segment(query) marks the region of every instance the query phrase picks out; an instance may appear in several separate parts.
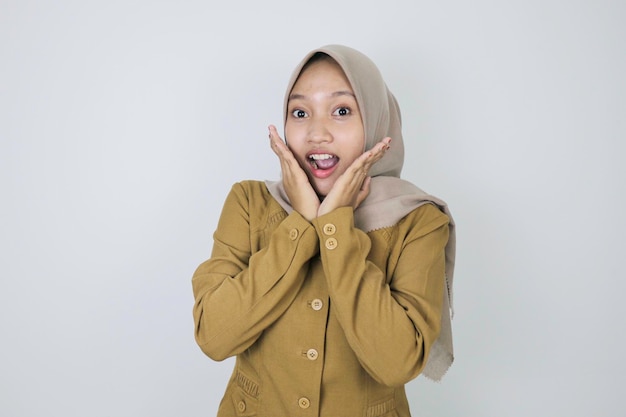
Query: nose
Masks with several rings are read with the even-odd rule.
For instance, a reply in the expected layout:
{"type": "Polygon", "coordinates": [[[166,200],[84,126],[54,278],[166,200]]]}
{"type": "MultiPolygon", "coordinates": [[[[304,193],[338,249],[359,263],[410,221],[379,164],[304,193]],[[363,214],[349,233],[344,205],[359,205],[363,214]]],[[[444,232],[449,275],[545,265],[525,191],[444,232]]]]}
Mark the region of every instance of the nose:
{"type": "Polygon", "coordinates": [[[332,142],[333,138],[331,133],[325,121],[323,120],[316,119],[311,121],[308,132],[307,137],[308,142],[316,144],[332,142]]]}

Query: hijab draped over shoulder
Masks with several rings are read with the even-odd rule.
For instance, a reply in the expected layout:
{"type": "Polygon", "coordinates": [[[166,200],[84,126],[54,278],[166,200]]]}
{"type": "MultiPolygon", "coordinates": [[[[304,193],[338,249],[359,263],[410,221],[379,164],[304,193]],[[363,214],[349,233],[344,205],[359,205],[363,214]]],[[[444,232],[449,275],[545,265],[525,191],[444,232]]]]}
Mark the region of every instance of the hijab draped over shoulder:
{"type": "MultiPolygon", "coordinates": [[[[453,220],[445,202],[423,191],[411,183],[400,178],[404,157],[404,148],[401,127],[401,114],[396,99],[387,87],[377,67],[368,57],[356,50],[342,45],[328,45],[309,52],[295,69],[289,81],[284,100],[284,115],[286,119],[288,102],[291,91],[305,65],[311,58],[320,53],[328,55],[337,62],[345,74],[354,91],[362,118],[365,133],[364,152],[387,136],[392,138],[392,145],[383,158],[371,167],[369,174],[372,178],[370,186],[370,193],[354,212],[355,226],[365,232],[392,226],[416,208],[424,204],[434,204],[450,218],[449,226],[450,230],[449,239],[445,250],[446,262],[446,290],[444,294],[440,335],[433,345],[423,374],[429,378],[438,381],[443,377],[453,361],[453,350],[451,326],[452,308],[452,289],[455,254],[455,230],[453,220]]],[[[289,214],[293,211],[281,181],[273,182],[266,182],[271,194],[289,214]]]]}

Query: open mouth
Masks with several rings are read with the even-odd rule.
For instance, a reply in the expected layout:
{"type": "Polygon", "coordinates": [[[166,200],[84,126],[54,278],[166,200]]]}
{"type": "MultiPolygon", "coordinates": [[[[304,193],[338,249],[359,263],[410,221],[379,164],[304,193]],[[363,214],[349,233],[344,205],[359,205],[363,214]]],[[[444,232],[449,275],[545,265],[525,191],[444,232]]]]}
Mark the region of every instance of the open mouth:
{"type": "Polygon", "coordinates": [[[308,156],[308,160],[312,167],[316,170],[328,170],[336,166],[340,159],[335,155],[323,153],[318,154],[311,154],[308,156]]]}

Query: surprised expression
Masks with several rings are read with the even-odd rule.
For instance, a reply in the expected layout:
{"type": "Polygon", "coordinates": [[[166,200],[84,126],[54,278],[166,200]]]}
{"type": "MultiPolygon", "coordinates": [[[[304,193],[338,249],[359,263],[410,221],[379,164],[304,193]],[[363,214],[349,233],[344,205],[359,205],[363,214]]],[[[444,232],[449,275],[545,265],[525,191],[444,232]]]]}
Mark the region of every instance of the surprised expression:
{"type": "Polygon", "coordinates": [[[352,88],[340,66],[331,58],[323,58],[308,65],[296,81],[288,99],[285,132],[286,141],[299,164],[306,173],[316,193],[322,198],[328,194],[337,179],[364,151],[364,130],[360,111],[352,88]]]}

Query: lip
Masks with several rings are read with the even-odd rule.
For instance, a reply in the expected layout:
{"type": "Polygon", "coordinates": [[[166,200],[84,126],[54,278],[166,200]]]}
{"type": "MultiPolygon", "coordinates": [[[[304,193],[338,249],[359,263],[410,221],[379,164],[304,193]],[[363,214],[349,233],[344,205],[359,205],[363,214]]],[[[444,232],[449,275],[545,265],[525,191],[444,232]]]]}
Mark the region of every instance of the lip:
{"type": "Polygon", "coordinates": [[[310,157],[313,155],[319,155],[328,154],[338,158],[339,161],[341,159],[335,154],[331,152],[322,150],[317,150],[306,153],[306,163],[311,173],[314,177],[319,179],[323,179],[327,178],[332,175],[339,165],[339,163],[335,164],[334,166],[329,169],[318,169],[313,166],[310,161],[310,157]]]}

